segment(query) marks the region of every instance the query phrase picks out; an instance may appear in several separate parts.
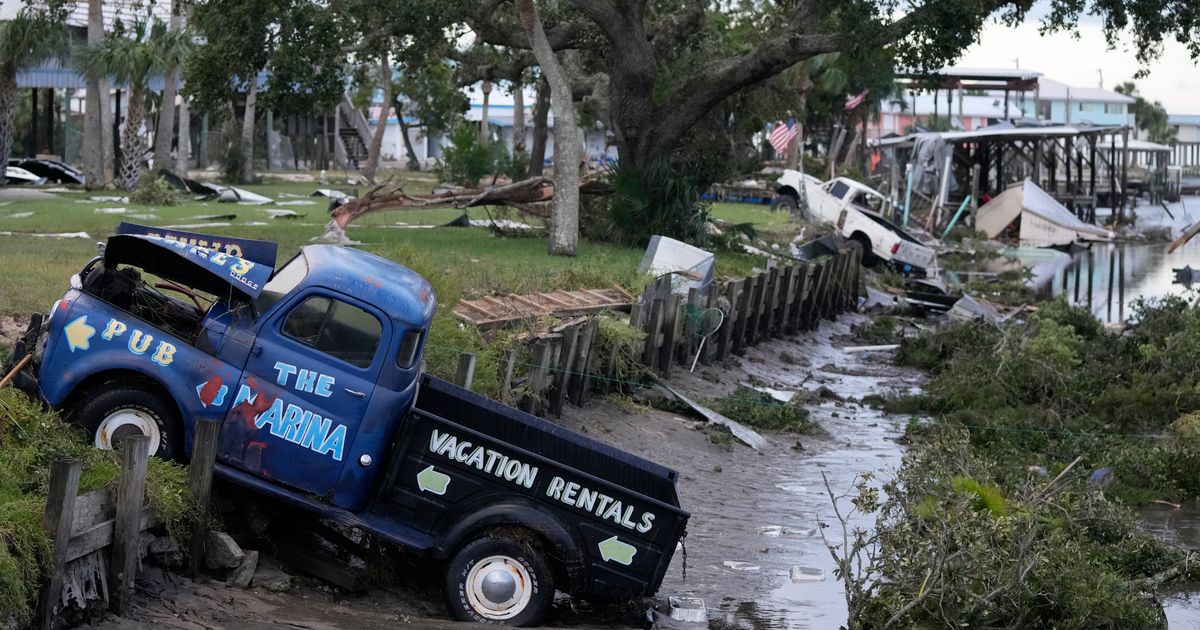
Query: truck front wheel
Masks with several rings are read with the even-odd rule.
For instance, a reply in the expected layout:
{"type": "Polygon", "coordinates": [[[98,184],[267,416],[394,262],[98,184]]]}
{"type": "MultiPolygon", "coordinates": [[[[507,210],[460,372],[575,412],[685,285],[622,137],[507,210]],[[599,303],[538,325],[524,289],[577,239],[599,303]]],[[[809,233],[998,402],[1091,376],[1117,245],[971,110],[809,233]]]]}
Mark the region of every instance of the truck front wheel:
{"type": "Polygon", "coordinates": [[[532,542],[509,536],[489,536],[477,539],[463,547],[449,563],[446,580],[446,600],[451,613],[460,620],[499,625],[524,626],[537,624],[548,611],[554,596],[553,575],[541,552],[532,542]]]}
{"type": "Polygon", "coordinates": [[[69,415],[68,420],[84,429],[97,448],[108,450],[116,448],[124,437],[138,434],[147,435],[150,439],[149,451],[151,455],[166,459],[172,459],[177,456],[176,441],[177,414],[172,405],[158,394],[146,388],[134,386],[117,386],[97,391],[90,391],[69,415]]]}

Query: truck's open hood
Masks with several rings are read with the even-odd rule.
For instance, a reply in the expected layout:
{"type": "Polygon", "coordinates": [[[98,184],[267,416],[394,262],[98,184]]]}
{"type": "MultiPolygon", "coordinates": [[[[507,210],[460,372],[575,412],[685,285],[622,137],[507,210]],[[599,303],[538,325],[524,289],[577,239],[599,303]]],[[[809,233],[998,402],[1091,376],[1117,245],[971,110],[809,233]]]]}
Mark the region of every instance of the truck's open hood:
{"type": "Polygon", "coordinates": [[[232,288],[253,299],[260,295],[263,285],[270,277],[273,271],[271,267],[209,248],[157,236],[124,234],[109,237],[104,256],[107,265],[126,264],[136,266],[151,274],[215,295],[225,295],[232,288]]]}

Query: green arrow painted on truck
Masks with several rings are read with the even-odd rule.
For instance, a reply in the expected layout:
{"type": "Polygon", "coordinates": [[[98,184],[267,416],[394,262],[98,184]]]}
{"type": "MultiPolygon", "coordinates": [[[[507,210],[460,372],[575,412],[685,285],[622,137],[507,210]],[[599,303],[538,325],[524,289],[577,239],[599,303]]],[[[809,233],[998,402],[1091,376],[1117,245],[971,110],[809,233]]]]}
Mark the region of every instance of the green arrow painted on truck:
{"type": "Polygon", "coordinates": [[[436,471],[432,465],[420,471],[417,475],[417,483],[420,490],[439,495],[444,495],[451,479],[449,475],[436,471]]]}
{"type": "Polygon", "coordinates": [[[627,543],[620,541],[615,535],[597,544],[603,560],[615,562],[628,566],[632,563],[633,558],[637,551],[635,547],[627,543]]]}

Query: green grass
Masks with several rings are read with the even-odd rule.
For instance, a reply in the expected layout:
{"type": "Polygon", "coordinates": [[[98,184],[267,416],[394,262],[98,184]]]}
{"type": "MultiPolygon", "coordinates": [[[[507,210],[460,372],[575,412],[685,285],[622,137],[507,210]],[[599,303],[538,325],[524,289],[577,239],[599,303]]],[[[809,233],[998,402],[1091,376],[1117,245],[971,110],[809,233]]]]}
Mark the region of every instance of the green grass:
{"type": "MultiPolygon", "coordinates": [[[[549,257],[544,236],[501,237],[481,228],[405,227],[416,225],[441,226],[462,213],[454,209],[424,209],[381,212],[358,219],[347,228],[349,236],[363,244],[358,247],[404,264],[431,280],[438,298],[438,313],[430,342],[448,349],[443,354],[429,353],[431,371],[442,376],[452,374],[458,350],[488,352],[487,343],[477,331],[462,328],[450,311],[459,299],[497,294],[607,287],[615,282],[636,294],[651,279],[636,273],[643,249],[582,240],[576,258],[549,257]]],[[[0,238],[0,314],[23,316],[35,311],[44,311],[66,290],[68,279],[96,254],[96,243],[105,240],[123,219],[152,226],[193,225],[188,231],[275,241],[280,244],[280,263],[322,233],[328,220],[325,197],[302,197],[319,202],[310,206],[275,205],[252,206],[196,201],[184,195],[175,206],[153,207],[128,203],[87,201],[89,195],[119,196],[116,192],[92,193],[72,191],[52,200],[14,201],[0,206],[0,230],[19,233],[0,238]],[[271,219],[264,208],[287,208],[306,216],[291,220],[271,219]],[[39,238],[24,233],[87,232],[89,239],[39,238]],[[96,213],[95,208],[126,207],[127,215],[96,213]],[[197,216],[235,214],[232,220],[204,221],[197,216]],[[127,214],[155,214],[155,219],[134,219],[127,214]],[[11,216],[32,211],[28,217],[11,216]]],[[[269,181],[242,187],[280,201],[299,199],[282,195],[307,195],[320,185],[310,182],[269,181]]],[[[747,275],[754,266],[763,266],[763,259],[729,252],[717,255],[717,276],[747,275]]],[[[426,176],[407,187],[412,193],[427,192],[434,183],[426,176]]],[[[473,208],[471,218],[501,215],[503,208],[473,208]]],[[[329,185],[353,193],[364,194],[369,188],[344,184],[333,182],[329,185]]],[[[760,212],[766,219],[782,219],[747,205],[740,213],[760,212]]],[[[523,219],[509,210],[509,218],[523,219]]]]}
{"type": "Polygon", "coordinates": [[[780,227],[788,223],[791,214],[784,212],[772,212],[768,205],[719,202],[712,205],[712,217],[736,224],[745,223],[751,223],[758,229],[780,227]]]}

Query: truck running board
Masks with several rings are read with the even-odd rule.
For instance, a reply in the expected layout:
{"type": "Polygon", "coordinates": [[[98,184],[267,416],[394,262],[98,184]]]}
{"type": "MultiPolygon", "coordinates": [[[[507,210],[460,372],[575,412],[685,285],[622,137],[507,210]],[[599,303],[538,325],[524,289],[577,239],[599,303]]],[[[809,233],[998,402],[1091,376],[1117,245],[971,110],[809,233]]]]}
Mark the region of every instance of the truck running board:
{"type": "Polygon", "coordinates": [[[356,513],[341,509],[301,495],[268,481],[217,462],[213,471],[221,477],[256,492],[260,493],[287,504],[313,513],[322,518],[359,529],[414,551],[427,551],[432,549],[434,541],[431,536],[384,516],[368,512],[356,513]]]}

